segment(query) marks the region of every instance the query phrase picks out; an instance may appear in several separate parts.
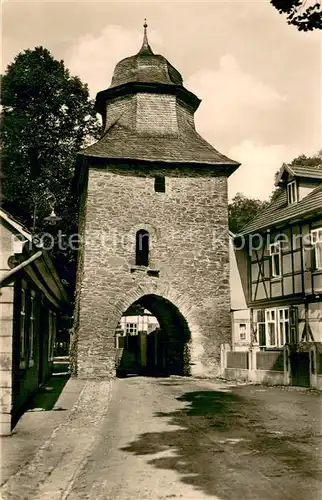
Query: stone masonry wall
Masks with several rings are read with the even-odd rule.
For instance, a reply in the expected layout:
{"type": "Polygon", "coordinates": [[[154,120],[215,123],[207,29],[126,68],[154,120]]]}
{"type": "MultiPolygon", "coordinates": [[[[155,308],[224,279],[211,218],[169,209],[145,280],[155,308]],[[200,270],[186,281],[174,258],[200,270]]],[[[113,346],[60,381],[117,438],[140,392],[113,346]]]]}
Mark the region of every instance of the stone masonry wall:
{"type": "MultiPolygon", "coordinates": [[[[13,388],[13,372],[12,368],[13,354],[14,318],[14,288],[12,284],[1,288],[0,293],[0,435],[9,435],[11,432],[12,410],[13,396],[12,392],[13,388]]],[[[8,260],[13,254],[15,250],[14,244],[13,233],[8,226],[1,221],[1,241],[0,264],[0,273],[1,277],[5,276],[9,270],[8,260]]]]}
{"type": "MultiPolygon", "coordinates": [[[[70,341],[70,353],[69,351],[70,358],[71,372],[73,376],[77,376],[77,365],[78,343],[79,323],[80,301],[84,271],[84,245],[81,245],[78,252],[77,263],[77,271],[75,291],[75,298],[74,321],[73,329],[70,341]]],[[[87,181],[82,189],[84,189],[81,195],[78,219],[78,231],[80,235],[84,235],[85,233],[86,212],[87,190],[87,181]]],[[[84,170],[84,165],[82,167],[84,170]]],[[[87,178],[87,171],[86,176],[87,178]]]]}
{"type": "Polygon", "coordinates": [[[85,241],[82,282],[79,298],[78,355],[78,376],[83,377],[101,377],[115,375],[115,329],[122,314],[134,301],[147,294],[159,295],[173,303],[185,318],[191,331],[191,341],[190,350],[192,375],[206,375],[218,373],[220,364],[220,344],[231,341],[230,311],[227,196],[227,179],[196,170],[178,171],[167,167],[166,193],[157,193],[154,189],[154,176],[165,171],[149,171],[143,166],[139,172],[129,166],[106,166],[106,168],[89,168],[89,174],[84,235],[85,241]],[[135,235],[138,229],[147,229],[150,234],[150,268],[159,271],[159,277],[148,276],[146,272],[135,269],[135,235]]]}

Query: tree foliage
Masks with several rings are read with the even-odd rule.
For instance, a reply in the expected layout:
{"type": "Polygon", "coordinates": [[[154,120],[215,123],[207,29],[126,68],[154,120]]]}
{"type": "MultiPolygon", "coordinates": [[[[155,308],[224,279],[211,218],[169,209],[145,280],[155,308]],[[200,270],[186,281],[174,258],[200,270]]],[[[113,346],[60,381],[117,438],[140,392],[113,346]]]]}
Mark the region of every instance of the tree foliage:
{"type": "Polygon", "coordinates": [[[268,202],[256,199],[248,198],[241,193],[237,193],[230,204],[228,205],[229,223],[229,230],[236,234],[240,231],[242,227],[252,220],[261,210],[267,206],[268,202]]]}
{"type": "Polygon", "coordinates": [[[288,165],[293,166],[309,166],[311,167],[320,166],[322,162],[322,150],[315,155],[311,157],[307,157],[307,156],[303,154],[293,159],[291,163],[288,165]]]}
{"type": "Polygon", "coordinates": [[[271,0],[271,4],[282,14],[286,14],[288,24],[296,26],[299,31],[310,31],[318,29],[322,29],[322,19],[321,2],[312,2],[308,4],[307,0],[271,0]]]}
{"type": "Polygon", "coordinates": [[[55,210],[62,218],[62,230],[69,232],[75,227],[76,217],[75,206],[71,197],[70,189],[75,167],[76,154],[86,142],[98,137],[100,128],[87,87],[78,77],[72,77],[62,61],[55,60],[46,48],[38,47],[32,50],[28,49],[17,55],[13,63],[9,65],[2,79],[2,204],[7,209],[27,226],[32,227],[35,206],[37,213],[37,227],[44,230],[43,218],[49,214],[50,207],[44,194],[47,190],[56,198],[55,210]]]}
{"type": "Polygon", "coordinates": [[[98,124],[89,95],[87,86],[82,83],[78,77],[71,77],[63,62],[55,60],[47,49],[38,47],[33,50],[27,50],[19,54],[8,68],[2,79],[2,162],[3,180],[2,191],[4,204],[10,205],[12,211],[25,218],[25,223],[30,225],[35,199],[47,189],[56,196],[58,211],[62,212],[69,196],[69,189],[75,166],[75,156],[87,138],[98,136],[98,124]]]}

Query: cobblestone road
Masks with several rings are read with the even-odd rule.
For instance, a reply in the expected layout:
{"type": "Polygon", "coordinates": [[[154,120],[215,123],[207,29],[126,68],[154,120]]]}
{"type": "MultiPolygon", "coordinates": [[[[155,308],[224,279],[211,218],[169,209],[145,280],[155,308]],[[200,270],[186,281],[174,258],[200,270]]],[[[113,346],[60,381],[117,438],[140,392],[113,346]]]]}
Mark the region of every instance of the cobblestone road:
{"type": "Polygon", "coordinates": [[[137,377],[117,380],[114,385],[108,413],[100,430],[99,438],[65,496],[69,500],[128,500],[141,499],[158,500],[180,498],[184,500],[216,499],[221,500],[317,500],[322,498],[321,475],[321,401],[319,393],[293,388],[268,388],[257,386],[234,386],[222,383],[181,378],[159,379],[137,377]]]}

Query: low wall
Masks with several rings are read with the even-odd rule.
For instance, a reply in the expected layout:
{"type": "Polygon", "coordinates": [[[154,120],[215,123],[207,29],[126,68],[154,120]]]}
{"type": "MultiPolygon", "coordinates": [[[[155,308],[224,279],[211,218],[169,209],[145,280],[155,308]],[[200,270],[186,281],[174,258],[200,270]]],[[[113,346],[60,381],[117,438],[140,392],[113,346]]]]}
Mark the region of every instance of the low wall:
{"type": "Polygon", "coordinates": [[[232,352],[227,352],[227,363],[226,365],[228,369],[246,369],[246,371],[249,367],[249,365],[248,358],[249,360],[249,355],[248,351],[230,351],[232,352]]]}
{"type": "Polygon", "coordinates": [[[322,391],[322,344],[318,343],[308,343],[299,347],[297,352],[309,353],[308,361],[305,366],[300,358],[297,364],[292,363],[293,352],[288,345],[281,350],[265,350],[261,351],[256,346],[246,351],[231,351],[231,346],[227,344],[221,344],[221,374],[225,379],[247,381],[267,385],[290,385],[290,384],[314,388],[322,391]],[[303,369],[308,371],[303,373],[303,369]]]}
{"type": "Polygon", "coordinates": [[[285,380],[284,371],[270,370],[255,370],[254,373],[254,382],[259,383],[265,385],[288,385],[286,384],[285,384],[285,380]]]}
{"type": "Polygon", "coordinates": [[[262,351],[256,353],[256,366],[257,370],[263,370],[284,371],[284,355],[283,351],[262,351]]]}
{"type": "Polygon", "coordinates": [[[226,368],[223,375],[225,379],[232,380],[237,380],[248,381],[249,379],[249,373],[248,369],[228,368],[226,368]]]}
{"type": "MultiPolygon", "coordinates": [[[[226,368],[223,375],[227,380],[249,381],[255,383],[266,385],[288,385],[285,382],[284,372],[272,370],[257,370],[251,371],[247,369],[230,368],[226,368]]],[[[322,383],[322,376],[321,378],[321,385],[322,383]]]]}
{"type": "Polygon", "coordinates": [[[316,356],[317,373],[320,375],[322,375],[322,353],[318,352],[316,356]]]}
{"type": "Polygon", "coordinates": [[[315,388],[322,391],[322,375],[317,375],[316,380],[315,388]]]}

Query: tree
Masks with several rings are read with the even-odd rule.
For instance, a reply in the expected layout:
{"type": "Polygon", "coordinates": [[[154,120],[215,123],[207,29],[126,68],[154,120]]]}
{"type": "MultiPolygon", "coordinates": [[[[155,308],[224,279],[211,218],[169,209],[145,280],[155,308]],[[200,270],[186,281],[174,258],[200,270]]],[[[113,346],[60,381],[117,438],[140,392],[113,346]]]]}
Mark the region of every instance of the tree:
{"type": "Polygon", "coordinates": [[[319,151],[317,154],[311,157],[307,157],[307,156],[303,154],[293,159],[291,163],[288,165],[293,166],[311,166],[309,167],[321,166],[322,162],[322,151],[319,151]]]}
{"type": "Polygon", "coordinates": [[[78,77],[71,77],[63,62],[55,60],[47,49],[38,46],[33,50],[27,50],[19,54],[8,68],[2,79],[2,164],[3,180],[2,191],[4,204],[23,219],[26,224],[30,226],[35,198],[47,189],[55,195],[57,202],[57,210],[63,213],[69,194],[69,189],[75,166],[75,157],[77,152],[88,138],[97,136],[99,127],[89,95],[87,85],[83,84],[78,77]]]}
{"type": "MultiPolygon", "coordinates": [[[[28,49],[17,55],[13,63],[9,65],[2,79],[2,205],[28,227],[32,227],[34,210],[37,204],[37,224],[39,231],[44,229],[43,219],[50,209],[43,194],[48,191],[56,198],[55,210],[62,218],[62,231],[69,233],[76,227],[76,217],[75,204],[70,192],[71,182],[74,174],[76,154],[86,142],[98,138],[100,126],[97,120],[92,101],[89,97],[88,87],[77,77],[72,77],[62,61],[55,60],[47,49],[39,46],[32,50],[28,49]]],[[[67,269],[64,260],[57,262],[67,269]]],[[[67,263],[71,258],[69,254],[67,263]]]]}
{"type": "Polygon", "coordinates": [[[241,193],[237,193],[230,204],[228,205],[229,223],[229,230],[236,234],[240,231],[240,229],[244,226],[258,214],[261,210],[267,206],[268,202],[255,199],[248,198],[241,193]]]}
{"type": "Polygon", "coordinates": [[[322,19],[321,2],[311,2],[308,5],[307,0],[271,0],[271,4],[282,14],[286,14],[287,22],[288,24],[296,26],[299,31],[311,31],[317,29],[322,29],[322,19]]]}

